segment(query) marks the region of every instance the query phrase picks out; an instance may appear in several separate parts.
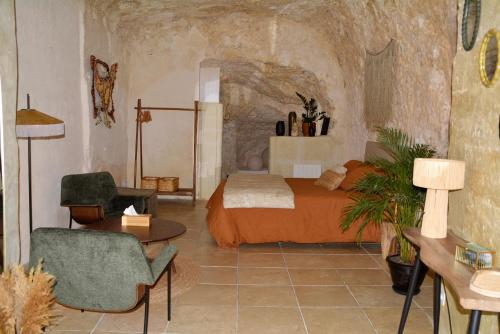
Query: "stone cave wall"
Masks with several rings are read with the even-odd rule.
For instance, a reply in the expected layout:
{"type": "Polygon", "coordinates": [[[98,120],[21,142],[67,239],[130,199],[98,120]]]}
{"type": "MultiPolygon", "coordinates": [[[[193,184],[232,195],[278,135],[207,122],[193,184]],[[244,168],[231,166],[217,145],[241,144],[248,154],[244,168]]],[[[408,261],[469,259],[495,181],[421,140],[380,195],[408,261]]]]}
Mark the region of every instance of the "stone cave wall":
{"type": "Polygon", "coordinates": [[[285,121],[286,127],[288,126],[288,112],[295,111],[299,118],[303,110],[301,102],[294,92],[298,91],[308,97],[315,97],[318,101],[321,110],[327,111],[331,116],[336,108],[328,96],[325,88],[314,73],[295,67],[276,64],[245,61],[211,61],[210,64],[220,66],[221,70],[221,102],[224,106],[224,123],[222,157],[223,165],[222,172],[223,178],[239,169],[246,169],[248,158],[252,156],[258,156],[263,158],[263,169],[268,167],[268,155],[263,153],[269,149],[269,137],[275,135],[276,121],[285,121]]]}
{"type": "MultiPolygon", "coordinates": [[[[123,42],[123,48],[130,56],[129,98],[128,105],[134,105],[137,98],[145,96],[157,103],[175,102],[187,105],[196,97],[195,89],[199,64],[208,59],[216,60],[221,66],[222,88],[225,109],[236,124],[225,126],[235,133],[239,121],[249,123],[248,117],[253,116],[260,121],[269,115],[275,115],[268,121],[273,132],[276,119],[285,119],[290,110],[301,111],[300,101],[295,97],[295,90],[316,97],[332,116],[333,126],[330,135],[335,145],[334,157],[337,164],[353,158],[362,159],[366,140],[374,138],[374,132],[364,116],[364,60],[366,50],[375,53],[383,49],[392,38],[396,41],[396,51],[392,112],[384,125],[401,128],[418,140],[435,146],[441,155],[446,155],[448,147],[448,126],[451,96],[451,68],[456,46],[456,0],[420,1],[307,1],[301,0],[285,2],[277,0],[262,2],[250,2],[242,0],[182,1],[169,0],[158,2],[143,0],[101,2],[96,0],[88,0],[106,17],[110,27],[123,42]]],[[[169,157],[171,165],[184,166],[190,161],[181,161],[181,156],[173,155],[169,157]]],[[[129,163],[133,146],[132,141],[134,128],[129,125],[129,163]]],[[[237,150],[228,146],[225,152],[233,157],[238,156],[237,150]]],[[[238,140],[234,138],[228,140],[235,145],[238,140]]],[[[188,121],[177,119],[177,125],[188,121]]]]}
{"type": "MultiPolygon", "coordinates": [[[[500,198],[499,194],[500,184],[500,148],[499,139],[500,81],[488,89],[481,83],[479,73],[479,56],[482,38],[490,28],[500,28],[500,1],[483,1],[480,25],[475,45],[471,51],[463,50],[461,37],[457,42],[457,53],[454,63],[453,86],[453,101],[450,124],[450,138],[449,159],[464,160],[466,165],[464,189],[450,192],[448,225],[456,234],[465,239],[496,250],[495,260],[498,265],[500,258],[500,228],[498,223],[500,215],[500,198]]],[[[459,306],[458,299],[451,290],[449,294],[453,333],[465,333],[470,313],[459,306]]],[[[481,317],[480,333],[499,333],[499,315],[486,313],[481,317]]],[[[449,333],[447,314],[442,313],[440,333],[449,333]]],[[[459,21],[461,22],[464,2],[460,1],[459,21]]]]}

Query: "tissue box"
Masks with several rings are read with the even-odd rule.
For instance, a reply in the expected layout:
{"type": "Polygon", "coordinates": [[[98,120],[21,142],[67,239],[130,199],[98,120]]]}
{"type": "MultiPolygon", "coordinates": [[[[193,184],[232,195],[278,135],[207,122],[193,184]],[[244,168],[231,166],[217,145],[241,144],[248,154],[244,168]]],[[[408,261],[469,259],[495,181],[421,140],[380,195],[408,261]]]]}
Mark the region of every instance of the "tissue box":
{"type": "Polygon", "coordinates": [[[152,215],[150,214],[140,214],[138,215],[133,215],[135,216],[129,215],[123,215],[122,218],[122,226],[136,226],[149,227],[151,223],[151,219],[152,215]]]}

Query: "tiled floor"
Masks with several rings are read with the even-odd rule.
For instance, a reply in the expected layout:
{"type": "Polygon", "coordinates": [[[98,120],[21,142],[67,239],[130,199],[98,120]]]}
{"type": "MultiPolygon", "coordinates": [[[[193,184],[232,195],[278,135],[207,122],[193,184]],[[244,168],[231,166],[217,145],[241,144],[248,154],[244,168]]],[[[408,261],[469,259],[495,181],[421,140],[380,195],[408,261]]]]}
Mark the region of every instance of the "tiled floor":
{"type": "MultiPolygon", "coordinates": [[[[159,216],[181,222],[187,226],[188,232],[173,242],[179,249],[180,254],[191,257],[200,267],[201,277],[198,285],[174,299],[172,322],[166,323],[166,304],[152,304],[150,310],[149,332],[154,333],[213,334],[238,333],[266,334],[297,333],[321,334],[332,333],[345,334],[396,333],[404,297],[393,292],[385,263],[379,254],[377,245],[305,245],[282,243],[259,245],[245,245],[238,249],[218,249],[207,230],[205,220],[206,210],[202,201],[195,208],[182,202],[162,202],[159,208],[159,216]]],[[[142,306],[133,312],[122,314],[104,314],[71,310],[58,306],[59,323],[50,330],[59,333],[142,333],[144,310],[142,306]]],[[[405,333],[431,333],[432,295],[431,279],[426,278],[421,294],[415,298],[407,325],[405,333]]]]}

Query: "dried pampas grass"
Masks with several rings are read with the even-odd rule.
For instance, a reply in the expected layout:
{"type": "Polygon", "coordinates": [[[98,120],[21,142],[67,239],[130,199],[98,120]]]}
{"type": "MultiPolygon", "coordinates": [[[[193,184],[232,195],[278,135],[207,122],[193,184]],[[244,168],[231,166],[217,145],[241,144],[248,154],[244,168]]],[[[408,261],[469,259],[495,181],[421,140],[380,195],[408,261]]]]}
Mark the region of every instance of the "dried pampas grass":
{"type": "Polygon", "coordinates": [[[52,323],[53,317],[51,311],[51,307],[54,302],[54,297],[52,293],[52,288],[54,284],[54,277],[42,271],[41,262],[36,267],[32,268],[27,276],[22,265],[14,266],[10,271],[6,270],[0,277],[0,299],[2,302],[0,305],[0,334],[34,334],[43,333],[44,329],[52,323]]]}

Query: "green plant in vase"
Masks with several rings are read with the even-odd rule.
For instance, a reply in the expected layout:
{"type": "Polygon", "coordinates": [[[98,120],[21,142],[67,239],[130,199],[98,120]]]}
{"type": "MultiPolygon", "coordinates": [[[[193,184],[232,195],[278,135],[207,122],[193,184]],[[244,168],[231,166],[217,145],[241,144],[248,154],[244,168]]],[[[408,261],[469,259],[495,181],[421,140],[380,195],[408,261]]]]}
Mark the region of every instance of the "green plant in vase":
{"type": "Polygon", "coordinates": [[[302,120],[303,124],[302,125],[303,135],[308,137],[309,133],[309,128],[314,126],[315,121],[324,118],[327,112],[318,112],[318,106],[317,101],[313,98],[308,99],[300,93],[296,92],[296,94],[301,100],[303,104],[303,108],[305,109],[305,113],[302,113],[302,120]]]}
{"type": "Polygon", "coordinates": [[[421,223],[425,201],[425,189],[414,186],[412,181],[414,160],[418,158],[432,158],[435,154],[435,150],[428,145],[415,143],[407,134],[398,129],[386,128],[378,128],[378,134],[377,139],[393,159],[385,159],[381,158],[370,161],[379,172],[366,174],[355,186],[355,193],[351,196],[354,202],[345,209],[343,220],[341,224],[343,230],[348,230],[356,221],[361,220],[357,234],[360,241],[364,230],[370,224],[380,225],[385,222],[391,224],[394,228],[399,251],[399,255],[387,257],[391,271],[391,275],[395,284],[393,288],[396,292],[403,293],[409,282],[410,277],[404,278],[398,277],[401,271],[398,266],[393,273],[392,263],[398,263],[409,268],[414,266],[415,250],[403,234],[404,229],[411,227],[418,227],[421,223]]]}

